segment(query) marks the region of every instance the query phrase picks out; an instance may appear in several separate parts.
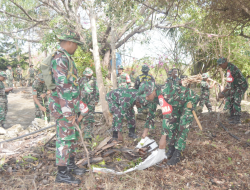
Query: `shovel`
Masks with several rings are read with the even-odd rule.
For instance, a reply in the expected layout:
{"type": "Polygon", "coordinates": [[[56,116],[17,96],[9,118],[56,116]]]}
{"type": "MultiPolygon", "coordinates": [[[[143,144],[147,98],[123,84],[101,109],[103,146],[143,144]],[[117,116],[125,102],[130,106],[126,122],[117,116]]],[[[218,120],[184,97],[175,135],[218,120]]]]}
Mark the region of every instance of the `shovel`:
{"type": "MultiPolygon", "coordinates": [[[[45,124],[46,126],[48,124],[48,120],[46,115],[46,111],[44,112],[45,114],[45,118],[44,116],[45,124]]],[[[44,97],[43,100],[43,106],[45,107],[44,101],[44,97]]]]}
{"type": "Polygon", "coordinates": [[[192,108],[192,103],[190,102],[187,103],[187,108],[188,108],[192,109],[192,112],[197,123],[200,129],[201,131],[202,129],[202,127],[198,118],[194,110],[192,108]]]}

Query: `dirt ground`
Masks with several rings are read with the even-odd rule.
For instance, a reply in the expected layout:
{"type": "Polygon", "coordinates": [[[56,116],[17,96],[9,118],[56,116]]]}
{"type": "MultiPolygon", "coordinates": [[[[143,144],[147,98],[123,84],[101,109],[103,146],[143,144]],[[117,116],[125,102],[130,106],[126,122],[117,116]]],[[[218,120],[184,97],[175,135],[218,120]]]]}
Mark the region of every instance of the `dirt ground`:
{"type": "MultiPolygon", "coordinates": [[[[49,149],[44,148],[44,145],[50,137],[46,131],[32,136],[26,139],[4,144],[3,149],[8,149],[12,152],[8,155],[4,155],[0,150],[0,189],[56,189],[77,189],[116,190],[120,189],[137,190],[143,189],[147,190],[188,189],[241,189],[243,190],[250,189],[250,133],[246,133],[250,128],[250,116],[248,112],[244,111],[242,117],[242,124],[237,126],[233,125],[229,125],[226,121],[226,114],[218,112],[207,113],[204,107],[204,113],[199,116],[203,129],[201,132],[194,120],[187,139],[187,147],[183,153],[181,161],[177,166],[171,167],[165,166],[164,161],[161,167],[154,166],[142,171],[138,171],[119,176],[108,174],[87,173],[81,177],[82,182],[79,186],[59,184],[54,183],[56,172],[54,147],[50,145],[49,149]],[[238,140],[229,135],[230,133],[238,137],[238,140]],[[227,131],[222,126],[226,127],[227,131]]],[[[95,138],[91,144],[87,144],[90,150],[103,139],[111,134],[109,132],[110,127],[97,123],[94,128],[95,138]]],[[[34,117],[32,111],[34,108],[33,101],[28,99],[23,98],[22,101],[30,102],[22,104],[20,101],[20,106],[28,105],[28,108],[23,109],[27,112],[16,109],[23,117],[30,115],[30,120],[23,119],[22,121],[32,121],[34,117]]],[[[157,119],[155,124],[156,128],[150,131],[149,137],[154,139],[158,142],[161,135],[161,120],[157,119]]],[[[136,143],[128,137],[128,130],[124,122],[123,133],[125,140],[123,147],[133,147],[136,143]]],[[[143,130],[144,121],[138,119],[137,124],[137,134],[141,135],[143,130]]],[[[115,154],[111,162],[126,161],[121,155],[115,154]]],[[[79,148],[77,158],[78,160],[82,158],[84,154],[83,148],[79,148]]],[[[8,102],[17,101],[17,97],[11,94],[8,102]]],[[[249,110],[248,102],[243,103],[244,110],[249,110]]],[[[212,104],[215,105],[215,100],[212,98],[212,104]]]]}

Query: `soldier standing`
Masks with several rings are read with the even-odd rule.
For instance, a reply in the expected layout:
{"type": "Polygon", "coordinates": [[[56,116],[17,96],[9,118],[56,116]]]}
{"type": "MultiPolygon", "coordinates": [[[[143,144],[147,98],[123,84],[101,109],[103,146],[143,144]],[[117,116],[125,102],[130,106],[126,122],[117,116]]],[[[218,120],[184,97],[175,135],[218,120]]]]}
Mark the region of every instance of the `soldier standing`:
{"type": "Polygon", "coordinates": [[[209,89],[213,88],[213,86],[214,86],[216,82],[214,81],[212,85],[210,87],[209,80],[209,74],[207,73],[203,73],[202,76],[203,81],[202,79],[200,86],[201,84],[201,91],[200,100],[200,104],[199,104],[203,109],[204,104],[205,104],[208,110],[208,112],[212,112],[212,106],[209,99],[210,93],[209,89]]]}
{"type": "Polygon", "coordinates": [[[229,92],[230,106],[230,112],[229,123],[232,124],[238,124],[240,123],[241,109],[241,101],[248,87],[248,84],[246,79],[238,68],[238,67],[233,64],[229,62],[228,62],[226,58],[219,58],[217,61],[218,66],[227,71],[226,75],[227,79],[227,84],[224,90],[220,93],[219,94],[219,98],[224,98],[226,94],[226,92],[229,92]]]}
{"type": "Polygon", "coordinates": [[[8,93],[14,88],[5,89],[5,87],[3,83],[3,82],[7,77],[6,73],[2,71],[0,71],[0,127],[3,127],[4,128],[5,119],[7,114],[8,108],[8,102],[7,97],[8,93]]]}
{"type": "Polygon", "coordinates": [[[89,110],[87,114],[82,120],[81,123],[83,127],[84,125],[84,139],[85,139],[91,142],[92,140],[93,134],[92,136],[93,127],[94,121],[95,123],[94,117],[95,107],[98,103],[99,99],[99,90],[97,84],[96,78],[93,77],[93,71],[89,68],[88,67],[84,70],[83,75],[83,77],[81,78],[79,83],[80,87],[80,92],[81,100],[86,104],[87,104],[89,110]]]}
{"type": "Polygon", "coordinates": [[[47,88],[43,79],[42,74],[39,74],[38,77],[39,78],[35,80],[32,86],[32,93],[34,101],[35,107],[35,118],[42,118],[42,120],[44,116],[43,112],[46,113],[47,119],[48,117],[48,123],[50,120],[50,113],[48,107],[47,90],[47,88]]]}
{"type": "Polygon", "coordinates": [[[7,66],[8,70],[7,68],[6,73],[7,78],[6,82],[9,88],[10,86],[12,89],[14,80],[13,75],[13,71],[11,65],[9,65],[7,66]]]}
{"type": "Polygon", "coordinates": [[[35,69],[33,68],[33,64],[31,64],[28,72],[29,73],[29,77],[28,84],[27,86],[32,85],[35,79],[35,69]]]}
{"type": "Polygon", "coordinates": [[[121,64],[118,68],[118,74],[119,74],[117,78],[118,89],[119,88],[129,88],[131,86],[131,82],[130,78],[128,74],[124,72],[124,69],[122,65],[121,64]]]}
{"type": "Polygon", "coordinates": [[[78,84],[77,83],[77,70],[74,62],[71,57],[77,49],[78,44],[83,44],[80,40],[80,36],[72,30],[67,30],[61,35],[56,37],[60,40],[60,48],[55,53],[51,61],[53,79],[55,83],[56,88],[52,90],[51,95],[49,98],[49,108],[53,117],[56,119],[56,164],[58,167],[58,171],[55,182],[62,183],[79,184],[81,181],[73,176],[72,174],[79,175],[83,175],[87,170],[78,167],[75,163],[76,150],[79,133],[74,125],[76,121],[78,123],[83,119],[83,115],[78,116],[80,113],[80,101],[79,97],[80,93],[78,84]]]}
{"type": "Polygon", "coordinates": [[[20,64],[18,64],[16,69],[17,77],[17,81],[19,82],[19,86],[23,86],[22,85],[21,81],[22,83],[22,77],[23,71],[21,67],[20,68],[20,64]]]}
{"type": "Polygon", "coordinates": [[[136,79],[135,81],[135,85],[134,87],[135,89],[139,89],[140,85],[143,81],[148,81],[155,82],[155,80],[153,76],[148,74],[149,70],[150,70],[148,66],[147,65],[143,65],[141,70],[143,74],[139,75],[136,79]]]}
{"type": "Polygon", "coordinates": [[[169,74],[171,74],[170,78],[169,76],[166,82],[169,83],[178,84],[176,85],[181,85],[181,80],[178,76],[178,70],[175,68],[173,68],[169,74]]]}

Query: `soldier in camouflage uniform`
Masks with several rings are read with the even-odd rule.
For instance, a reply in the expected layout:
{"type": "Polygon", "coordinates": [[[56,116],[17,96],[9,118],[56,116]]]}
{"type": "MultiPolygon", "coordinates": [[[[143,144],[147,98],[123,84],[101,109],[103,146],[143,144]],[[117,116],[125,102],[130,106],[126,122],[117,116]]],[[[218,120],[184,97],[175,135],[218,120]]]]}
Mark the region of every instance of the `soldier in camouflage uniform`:
{"type": "Polygon", "coordinates": [[[55,82],[56,88],[52,90],[51,95],[49,98],[49,108],[53,117],[56,119],[56,164],[58,167],[58,172],[56,178],[56,182],[61,183],[71,183],[78,184],[82,181],[73,177],[72,173],[76,175],[81,175],[85,173],[85,170],[75,165],[75,160],[76,150],[79,133],[74,125],[76,121],[78,124],[82,119],[84,115],[80,115],[80,110],[79,106],[80,104],[79,93],[80,95],[79,87],[77,83],[77,71],[75,63],[71,57],[77,49],[78,44],[83,44],[80,41],[80,36],[75,32],[70,30],[66,30],[62,35],[56,37],[60,40],[60,48],[55,52],[51,61],[53,80],[55,82]],[[72,73],[69,73],[69,67],[72,68],[72,73]]]}
{"type": "Polygon", "coordinates": [[[179,85],[181,85],[181,80],[178,76],[178,70],[175,68],[174,67],[171,71],[171,76],[169,77],[168,78],[166,82],[167,83],[171,83],[179,85]]]}
{"type": "Polygon", "coordinates": [[[20,64],[18,64],[16,69],[17,77],[17,81],[19,82],[19,86],[23,85],[21,84],[22,80],[22,75],[23,71],[21,67],[20,68],[20,64]]]}
{"type": "Polygon", "coordinates": [[[150,69],[149,68],[147,65],[143,65],[141,70],[143,74],[139,75],[136,79],[135,81],[135,85],[134,87],[135,89],[139,89],[140,85],[143,81],[148,81],[155,82],[155,80],[153,76],[148,74],[150,69]]]}
{"type": "Polygon", "coordinates": [[[48,123],[50,120],[50,113],[48,107],[47,90],[47,88],[43,79],[42,74],[39,74],[37,80],[35,80],[32,86],[32,93],[34,101],[35,107],[35,118],[40,118],[44,119],[45,114],[44,114],[46,111],[46,116],[48,119],[48,123]]]}
{"type": "Polygon", "coordinates": [[[81,125],[84,126],[84,139],[86,139],[90,141],[92,141],[92,137],[93,137],[92,133],[93,129],[93,125],[95,121],[94,118],[95,107],[98,103],[99,99],[99,90],[97,84],[96,78],[93,77],[93,71],[89,68],[88,67],[84,70],[83,75],[83,77],[81,78],[79,83],[80,87],[80,92],[81,100],[86,104],[87,104],[89,110],[87,116],[84,117],[81,122],[81,125]]]}
{"type": "Polygon", "coordinates": [[[210,94],[209,89],[213,88],[213,86],[214,86],[216,82],[214,81],[212,85],[210,87],[208,80],[209,82],[209,74],[207,73],[203,73],[202,76],[203,81],[202,79],[200,86],[201,86],[201,87],[200,104],[199,104],[203,109],[204,104],[205,104],[208,110],[208,112],[212,112],[212,106],[209,99],[210,94]]]}
{"type": "Polygon", "coordinates": [[[131,81],[129,75],[126,73],[124,73],[124,69],[122,65],[121,64],[118,68],[119,77],[118,75],[117,80],[117,84],[118,88],[127,88],[131,87],[131,81]]]}
{"type": "Polygon", "coordinates": [[[33,63],[32,65],[31,63],[30,68],[28,72],[29,73],[28,86],[33,84],[33,83],[35,79],[35,69],[33,67],[33,63]]]}
{"type": "Polygon", "coordinates": [[[3,127],[4,128],[5,119],[7,114],[8,108],[8,102],[7,97],[8,93],[14,88],[5,89],[5,87],[3,83],[3,82],[7,77],[6,73],[2,71],[0,71],[0,127],[3,127]]]}
{"type": "Polygon", "coordinates": [[[6,84],[9,85],[7,86],[12,88],[13,86],[13,79],[14,81],[13,75],[13,71],[11,66],[9,64],[7,67],[8,69],[6,71],[7,79],[6,80],[6,84]]]}
{"type": "Polygon", "coordinates": [[[129,137],[132,138],[136,139],[138,137],[135,133],[135,125],[136,127],[135,118],[135,113],[133,109],[134,105],[138,107],[144,106],[149,102],[146,100],[146,96],[147,96],[153,92],[154,88],[154,83],[150,82],[146,82],[141,85],[141,86],[139,90],[135,89],[117,89],[110,92],[106,95],[106,99],[108,103],[110,113],[113,114],[112,131],[113,129],[113,138],[116,140],[123,140],[121,132],[122,132],[122,127],[123,119],[125,116],[128,122],[129,133],[129,137]]]}
{"type": "Polygon", "coordinates": [[[240,123],[241,109],[241,101],[248,87],[248,84],[246,79],[238,68],[238,67],[233,64],[229,62],[228,62],[226,58],[219,58],[217,61],[218,67],[219,65],[222,69],[226,69],[227,71],[226,75],[227,79],[227,84],[224,90],[219,94],[219,98],[224,98],[226,94],[226,92],[229,92],[230,102],[230,112],[229,123],[234,124],[238,124],[240,123]]]}

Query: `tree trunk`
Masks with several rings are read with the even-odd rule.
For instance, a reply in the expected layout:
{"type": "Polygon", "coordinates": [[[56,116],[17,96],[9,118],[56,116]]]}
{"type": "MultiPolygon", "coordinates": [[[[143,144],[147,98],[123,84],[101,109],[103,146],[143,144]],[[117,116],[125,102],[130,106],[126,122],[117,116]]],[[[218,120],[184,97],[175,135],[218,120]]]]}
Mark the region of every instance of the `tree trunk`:
{"type": "Polygon", "coordinates": [[[104,87],[103,79],[102,75],[101,68],[100,60],[98,43],[97,38],[96,20],[96,16],[92,7],[90,9],[90,14],[91,28],[92,34],[93,54],[95,66],[97,79],[98,86],[100,94],[100,100],[102,108],[102,111],[108,125],[111,125],[111,117],[110,113],[108,109],[108,104],[106,100],[105,99],[106,91],[104,87]]]}
{"type": "Polygon", "coordinates": [[[107,50],[104,55],[103,61],[102,66],[103,64],[103,67],[109,68],[110,62],[110,50],[107,50]]]}
{"type": "Polygon", "coordinates": [[[112,25],[111,32],[111,41],[112,57],[112,67],[111,76],[111,80],[113,85],[113,89],[116,89],[117,87],[117,82],[116,67],[116,60],[115,45],[115,33],[114,28],[112,25]]]}

